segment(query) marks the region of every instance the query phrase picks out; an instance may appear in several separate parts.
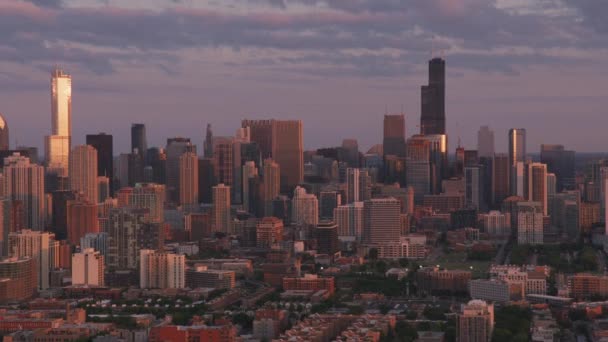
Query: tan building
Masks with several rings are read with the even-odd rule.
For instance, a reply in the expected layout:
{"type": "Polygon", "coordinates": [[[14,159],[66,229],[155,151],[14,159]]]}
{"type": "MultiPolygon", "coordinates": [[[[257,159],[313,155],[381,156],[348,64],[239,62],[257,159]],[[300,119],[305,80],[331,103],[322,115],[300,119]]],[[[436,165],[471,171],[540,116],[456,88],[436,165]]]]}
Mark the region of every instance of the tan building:
{"type": "Polygon", "coordinates": [[[192,152],[186,152],[179,157],[179,170],[180,174],[179,179],[179,186],[180,206],[187,208],[196,208],[198,204],[199,193],[198,192],[199,187],[198,180],[198,158],[196,154],[192,152]]]}
{"type": "Polygon", "coordinates": [[[441,293],[445,292],[450,293],[464,293],[468,292],[468,284],[471,278],[471,272],[462,270],[452,270],[440,269],[436,267],[428,267],[419,270],[416,274],[416,280],[419,290],[428,293],[441,293]]]}
{"type": "Polygon", "coordinates": [[[66,221],[67,227],[67,238],[70,243],[75,246],[79,245],[81,239],[88,233],[97,233],[101,230],[99,229],[98,210],[98,205],[88,202],[88,200],[67,200],[67,207],[66,221]]]}
{"type": "Polygon", "coordinates": [[[164,207],[166,194],[164,185],[152,183],[138,183],[130,190],[128,198],[124,200],[129,207],[136,209],[149,209],[149,221],[153,223],[160,223],[164,222],[164,207]]]}
{"type": "Polygon", "coordinates": [[[281,241],[282,241],[283,229],[283,221],[275,217],[265,217],[259,221],[256,225],[256,241],[257,247],[262,248],[268,248],[281,241]]]}
{"type": "Polygon", "coordinates": [[[231,233],[232,229],[231,224],[231,195],[230,186],[226,186],[225,184],[220,184],[212,188],[213,196],[213,209],[212,224],[214,232],[231,233]]]}
{"type": "Polygon", "coordinates": [[[35,295],[38,284],[37,276],[38,276],[36,259],[28,257],[24,258],[9,258],[0,260],[0,303],[15,302],[20,302],[31,298],[35,295]]]}
{"type": "Polygon", "coordinates": [[[49,289],[49,277],[52,260],[51,253],[51,246],[54,240],[54,234],[45,232],[34,231],[26,229],[19,232],[9,233],[9,256],[13,258],[24,258],[29,257],[34,259],[36,263],[38,275],[37,276],[39,289],[49,289]]]}
{"type": "Polygon", "coordinates": [[[70,189],[81,193],[88,202],[93,204],[97,204],[99,199],[98,193],[97,176],[98,163],[97,156],[97,150],[93,147],[89,145],[81,145],[73,148],[69,157],[69,181],[70,189]]]}
{"type": "Polygon", "coordinates": [[[460,312],[457,317],[457,331],[458,341],[463,342],[487,342],[491,341],[494,324],[494,309],[493,304],[489,304],[481,300],[473,300],[465,305],[463,304],[460,312]]]}
{"type": "Polygon", "coordinates": [[[100,286],[104,286],[104,273],[105,267],[103,254],[91,248],[89,248],[77,253],[72,254],[72,284],[75,285],[100,286]]]}
{"type": "Polygon", "coordinates": [[[596,295],[604,297],[608,295],[608,276],[585,274],[576,274],[568,278],[568,293],[571,298],[581,299],[596,295]]]}
{"type": "Polygon", "coordinates": [[[176,289],[185,288],[185,256],[176,254],[144,249],[140,251],[140,288],[155,288],[164,289],[169,288],[176,289]]]}

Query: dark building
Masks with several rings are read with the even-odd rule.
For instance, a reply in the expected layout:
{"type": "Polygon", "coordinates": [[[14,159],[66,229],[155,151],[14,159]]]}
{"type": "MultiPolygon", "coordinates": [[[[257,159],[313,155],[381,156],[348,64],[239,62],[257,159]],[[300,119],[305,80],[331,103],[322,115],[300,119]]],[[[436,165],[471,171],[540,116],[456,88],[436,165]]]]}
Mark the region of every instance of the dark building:
{"type": "Polygon", "coordinates": [[[98,176],[104,176],[109,179],[110,189],[110,193],[113,197],[114,192],[113,155],[113,136],[105,133],[100,133],[98,134],[92,134],[86,135],[86,144],[93,147],[97,150],[98,164],[98,176]]]}
{"type": "Polygon", "coordinates": [[[142,158],[141,154],[137,153],[130,153],[128,156],[128,185],[131,187],[135,186],[136,184],[144,181],[144,161],[142,158]]]}
{"type": "Polygon", "coordinates": [[[334,191],[322,191],[319,196],[319,208],[320,206],[319,215],[319,220],[333,220],[334,216],[334,209],[341,205],[341,197],[338,192],[334,191]]]}
{"type": "Polygon", "coordinates": [[[166,155],[160,152],[159,148],[150,148],[147,152],[146,160],[146,164],[152,168],[152,178],[154,183],[161,184],[166,184],[166,155]]]}
{"type": "Polygon", "coordinates": [[[441,58],[434,58],[429,61],[429,76],[428,85],[421,87],[421,134],[427,135],[430,134],[446,134],[445,101],[445,61],[441,58]]]}
{"type": "Polygon", "coordinates": [[[286,196],[282,195],[272,200],[272,216],[276,217],[282,220],[287,227],[291,222],[291,200],[286,196]]]}
{"type": "Polygon", "coordinates": [[[406,157],[401,157],[386,155],[384,161],[384,175],[383,179],[385,184],[390,184],[399,183],[401,187],[405,187],[406,183],[406,157]]]}
{"type": "Polygon", "coordinates": [[[476,150],[465,150],[464,153],[464,167],[473,167],[478,165],[479,164],[478,151],[476,150]]]}
{"type": "Polygon", "coordinates": [[[547,172],[556,174],[556,189],[558,193],[566,189],[574,189],[575,183],[575,152],[566,150],[563,145],[553,145],[541,144],[541,163],[547,164],[547,172]]]}
{"type": "Polygon", "coordinates": [[[66,239],[67,237],[67,205],[68,201],[75,201],[78,197],[76,191],[68,190],[61,190],[52,192],[52,224],[49,230],[54,233],[57,240],[66,239]]]}
{"type": "Polygon", "coordinates": [[[144,223],[141,227],[137,232],[137,249],[143,249],[162,250],[164,245],[164,240],[163,223],[144,223]]]}
{"type": "Polygon", "coordinates": [[[508,154],[495,154],[492,160],[492,200],[493,208],[500,208],[502,203],[510,194],[510,172],[511,168],[509,156],[508,154]]]}
{"type": "Polygon", "coordinates": [[[337,224],[330,222],[320,223],[315,229],[315,237],[317,244],[317,252],[320,254],[325,254],[332,255],[340,251],[337,228],[337,224]]]}
{"type": "Polygon", "coordinates": [[[213,159],[207,158],[199,159],[198,164],[198,173],[199,171],[198,180],[198,184],[199,188],[198,192],[199,196],[199,203],[212,203],[212,187],[217,185],[217,180],[216,182],[213,164],[213,159]]]}
{"type": "Polygon", "coordinates": [[[203,154],[205,158],[213,158],[213,133],[212,129],[211,124],[207,124],[205,139],[203,148],[204,148],[203,154]]]}
{"type": "Polygon", "coordinates": [[[384,115],[383,148],[384,155],[392,155],[400,157],[405,157],[405,146],[406,142],[405,135],[405,117],[402,113],[398,115],[384,115]]]}
{"type": "Polygon", "coordinates": [[[477,228],[477,219],[478,213],[476,209],[461,209],[451,213],[451,217],[452,229],[473,228],[477,228]]]}
{"type": "Polygon", "coordinates": [[[343,139],[342,146],[338,148],[338,157],[339,161],[346,162],[349,167],[355,167],[353,168],[359,167],[360,161],[360,156],[357,139],[343,139]]]}
{"type": "Polygon", "coordinates": [[[131,127],[131,152],[138,151],[136,152],[140,155],[142,160],[145,160],[145,154],[147,153],[147,149],[146,129],[144,124],[134,123],[131,127]]]}

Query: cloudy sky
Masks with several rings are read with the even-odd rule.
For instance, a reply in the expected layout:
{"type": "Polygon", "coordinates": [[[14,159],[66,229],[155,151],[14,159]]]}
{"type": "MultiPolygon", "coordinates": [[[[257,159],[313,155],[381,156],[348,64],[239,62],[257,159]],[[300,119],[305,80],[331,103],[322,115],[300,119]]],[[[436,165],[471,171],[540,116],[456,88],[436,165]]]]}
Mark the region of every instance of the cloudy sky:
{"type": "Polygon", "coordinates": [[[75,144],[83,143],[85,134],[104,131],[115,136],[115,153],[129,150],[129,127],[133,121],[147,124],[149,145],[163,145],[168,136],[188,136],[201,145],[205,125],[210,121],[217,135],[232,135],[243,118],[298,118],[304,120],[305,148],[338,145],[343,138],[357,138],[363,149],[381,141],[383,113],[405,111],[409,135],[417,132],[420,112],[420,85],[427,83],[426,62],[433,54],[446,57],[448,69],[447,90],[448,135],[453,148],[459,139],[466,148],[476,148],[476,133],[480,125],[490,125],[495,131],[498,151],[506,149],[507,130],[511,127],[528,128],[528,150],[537,151],[541,143],[560,143],[579,151],[606,151],[608,116],[608,2],[601,0],[27,0],[0,0],[0,110],[11,128],[11,144],[41,146],[50,129],[50,70],[57,64],[73,75],[73,133],[75,144]]]}

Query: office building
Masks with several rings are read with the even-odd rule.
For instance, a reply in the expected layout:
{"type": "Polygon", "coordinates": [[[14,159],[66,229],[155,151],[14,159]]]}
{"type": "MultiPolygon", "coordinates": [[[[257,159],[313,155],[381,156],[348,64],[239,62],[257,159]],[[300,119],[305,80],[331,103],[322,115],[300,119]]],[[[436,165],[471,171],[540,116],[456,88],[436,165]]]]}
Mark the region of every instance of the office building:
{"type": "Polygon", "coordinates": [[[401,211],[400,202],[394,198],[375,198],[364,202],[364,207],[363,242],[367,244],[376,244],[389,243],[398,240],[401,234],[401,211]]]}
{"type": "Polygon", "coordinates": [[[54,69],[51,76],[51,135],[47,136],[45,145],[46,149],[45,153],[48,171],[56,175],[61,178],[67,178],[68,174],[69,156],[71,148],[71,132],[72,92],[72,80],[70,75],[59,69],[54,69]]]}
{"type": "Polygon", "coordinates": [[[97,151],[90,145],[75,146],[70,155],[69,172],[69,178],[70,190],[72,190],[82,194],[89,203],[96,204],[99,198],[98,193],[97,178],[98,170],[97,151]]]}
{"type": "Polygon", "coordinates": [[[433,294],[435,293],[442,294],[446,293],[453,294],[460,294],[467,293],[469,289],[468,285],[471,278],[471,272],[463,270],[454,270],[440,269],[437,267],[427,267],[425,268],[421,268],[416,274],[415,280],[418,287],[419,293],[433,294]]]}
{"type": "Polygon", "coordinates": [[[147,147],[146,128],[144,124],[138,123],[134,123],[131,127],[131,153],[135,153],[139,155],[141,160],[145,161],[146,154],[148,149],[147,147]]]}
{"type": "Polygon", "coordinates": [[[259,189],[255,188],[256,183],[259,188],[259,179],[258,170],[253,161],[246,161],[242,168],[242,202],[244,210],[250,213],[255,213],[258,205],[257,200],[256,202],[254,194],[259,193],[259,189]]]}
{"type": "Polygon", "coordinates": [[[518,244],[543,244],[544,233],[543,214],[543,207],[541,203],[537,202],[517,202],[517,238],[518,244]]]}
{"type": "Polygon", "coordinates": [[[430,142],[420,135],[416,135],[407,140],[406,149],[406,182],[408,187],[412,187],[414,190],[415,203],[421,203],[425,195],[430,194],[431,186],[430,153],[430,142]]]}
{"type": "Polygon", "coordinates": [[[492,158],[495,153],[495,144],[494,131],[487,126],[481,126],[478,132],[477,141],[477,146],[478,156],[481,157],[492,158]]]}
{"type": "Polygon", "coordinates": [[[355,202],[361,202],[366,200],[371,199],[371,178],[369,175],[367,170],[363,169],[348,168],[346,171],[346,205],[355,202]]]}
{"type": "Polygon", "coordinates": [[[510,196],[510,176],[511,166],[508,154],[495,154],[492,160],[492,203],[494,208],[499,208],[504,199],[510,196]]]}
{"type": "Polygon", "coordinates": [[[320,220],[333,220],[334,216],[334,212],[336,208],[342,205],[341,194],[336,191],[322,191],[319,195],[319,207],[320,205],[319,216],[320,220]]]}
{"type": "Polygon", "coordinates": [[[4,196],[14,201],[19,201],[23,204],[23,208],[25,219],[25,226],[34,230],[43,230],[45,226],[45,222],[44,167],[30,163],[29,158],[21,156],[18,152],[4,159],[4,196]]]}
{"type": "Polygon", "coordinates": [[[198,165],[199,173],[198,179],[199,189],[199,203],[212,203],[212,187],[217,184],[214,173],[213,158],[203,158],[199,160],[199,167],[198,165]]]}
{"type": "Polygon", "coordinates": [[[509,158],[511,166],[513,166],[518,162],[526,162],[526,152],[527,154],[526,145],[526,129],[510,129],[508,137],[509,139],[509,158]]]}
{"type": "Polygon", "coordinates": [[[558,193],[566,189],[573,189],[576,183],[575,180],[575,152],[573,151],[565,150],[564,145],[554,145],[542,144],[541,149],[540,162],[547,165],[547,171],[556,175],[556,189],[558,193]]]}
{"type": "Polygon", "coordinates": [[[443,134],[435,134],[431,135],[422,136],[429,142],[430,180],[431,178],[431,194],[437,194],[441,193],[443,180],[449,178],[448,153],[447,149],[448,145],[447,139],[447,135],[443,134]]]}
{"type": "Polygon", "coordinates": [[[263,189],[262,193],[264,205],[264,214],[267,216],[271,214],[272,208],[272,202],[280,193],[280,166],[276,162],[271,159],[264,159],[263,176],[263,189]]]}
{"type": "Polygon", "coordinates": [[[98,205],[90,203],[85,199],[80,200],[68,200],[66,204],[67,211],[66,212],[67,236],[69,243],[75,246],[79,244],[80,240],[88,233],[98,233],[100,230],[98,218],[98,205]]]}
{"type": "Polygon", "coordinates": [[[108,232],[101,232],[97,233],[88,233],[83,237],[81,238],[80,242],[80,246],[82,250],[90,249],[94,249],[95,251],[99,251],[104,258],[108,257],[107,256],[108,248],[108,232]]]}
{"type": "Polygon", "coordinates": [[[223,184],[218,185],[213,187],[213,209],[212,224],[214,232],[231,233],[232,229],[231,221],[231,196],[230,187],[223,184]]]}
{"type": "Polygon", "coordinates": [[[104,286],[104,275],[105,267],[103,254],[91,248],[87,248],[77,253],[72,254],[72,285],[100,286],[104,286]]]}
{"type": "Polygon", "coordinates": [[[421,134],[425,135],[432,134],[446,134],[445,98],[445,60],[438,58],[434,58],[429,61],[429,79],[427,85],[421,87],[421,121],[420,126],[421,130],[421,134]]]}
{"type": "Polygon", "coordinates": [[[166,289],[178,289],[185,288],[185,256],[176,254],[156,251],[147,249],[140,250],[140,288],[145,289],[151,288],[166,289]]]}
{"type": "Polygon", "coordinates": [[[283,289],[287,291],[311,291],[316,292],[322,290],[326,290],[331,296],[335,291],[335,282],[334,277],[320,277],[316,275],[310,274],[305,274],[304,277],[283,277],[283,289]]]}
{"type": "Polygon", "coordinates": [[[516,162],[515,165],[511,166],[510,174],[510,178],[511,196],[515,196],[522,197],[526,198],[528,190],[526,181],[527,169],[527,165],[523,162],[516,162]]]}
{"type": "Polygon", "coordinates": [[[292,221],[295,225],[310,226],[315,226],[318,224],[319,216],[319,209],[317,197],[313,194],[308,194],[305,188],[297,186],[294,191],[294,196],[292,200],[292,213],[291,217],[292,221]]]}
{"type": "Polygon", "coordinates": [[[234,180],[235,156],[234,151],[235,142],[233,137],[213,137],[213,166],[216,182],[232,187],[234,180]]]}
{"type": "Polygon", "coordinates": [[[491,236],[505,239],[509,237],[511,233],[511,220],[510,213],[502,213],[499,211],[490,211],[489,213],[480,215],[481,222],[483,230],[491,236]]]}
{"type": "Polygon", "coordinates": [[[470,281],[469,285],[470,287],[469,293],[471,298],[475,300],[481,300],[506,304],[512,300],[511,291],[512,285],[507,281],[496,279],[476,279],[470,281]]]}
{"type": "Polygon", "coordinates": [[[347,237],[354,241],[360,241],[362,236],[364,221],[364,202],[356,202],[350,204],[337,207],[334,212],[334,221],[338,228],[338,235],[340,238],[347,237]]]}
{"type": "Polygon", "coordinates": [[[405,157],[405,141],[406,143],[405,134],[406,130],[405,121],[405,114],[398,114],[396,115],[384,115],[383,151],[385,155],[392,155],[401,157],[405,157]]]}
{"type": "Polygon", "coordinates": [[[314,231],[314,236],[316,241],[317,247],[317,253],[320,254],[334,255],[336,253],[340,251],[339,241],[338,236],[338,225],[330,221],[320,222],[314,231]]]}
{"type": "Polygon", "coordinates": [[[113,196],[114,190],[113,149],[113,136],[105,133],[86,135],[86,144],[92,146],[97,152],[97,176],[108,177],[110,195],[113,196]]]}
{"type": "Polygon", "coordinates": [[[180,174],[179,179],[179,187],[180,205],[185,208],[193,209],[197,207],[199,198],[198,189],[199,188],[198,181],[199,172],[198,167],[198,158],[196,154],[192,152],[186,152],[179,157],[179,170],[180,174]]]}
{"type": "Polygon", "coordinates": [[[38,275],[38,288],[44,290],[49,288],[49,275],[51,263],[51,245],[54,241],[54,237],[52,233],[36,231],[25,229],[18,232],[9,233],[9,256],[13,258],[24,258],[29,257],[34,259],[37,267],[38,275]]]}
{"type": "Polygon", "coordinates": [[[275,217],[265,217],[260,220],[256,225],[256,242],[258,248],[269,248],[282,241],[283,239],[283,221],[275,217]]]}
{"type": "Polygon", "coordinates": [[[483,178],[482,169],[478,165],[473,167],[464,167],[465,191],[465,203],[466,207],[471,208],[477,209],[481,211],[485,211],[486,207],[483,188],[483,178]]]}
{"type": "Polygon", "coordinates": [[[492,336],[494,325],[494,305],[481,300],[473,300],[468,302],[468,304],[462,304],[461,311],[457,316],[457,331],[458,341],[479,342],[489,342],[492,340],[492,336]]]}

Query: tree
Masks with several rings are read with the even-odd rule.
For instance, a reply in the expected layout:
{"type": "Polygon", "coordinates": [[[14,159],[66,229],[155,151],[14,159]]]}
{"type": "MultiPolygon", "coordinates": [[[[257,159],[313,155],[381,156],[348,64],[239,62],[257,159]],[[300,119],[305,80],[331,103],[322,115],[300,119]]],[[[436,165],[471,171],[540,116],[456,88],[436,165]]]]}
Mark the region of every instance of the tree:
{"type": "Polygon", "coordinates": [[[398,260],[400,267],[404,267],[403,268],[407,267],[409,263],[408,259],[404,258],[402,258],[398,260]]]}
{"type": "Polygon", "coordinates": [[[376,248],[371,248],[369,251],[369,257],[372,261],[376,261],[378,258],[378,249],[376,248]]]}

